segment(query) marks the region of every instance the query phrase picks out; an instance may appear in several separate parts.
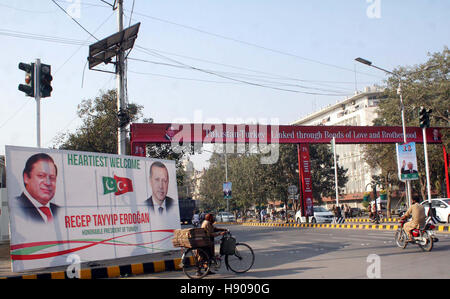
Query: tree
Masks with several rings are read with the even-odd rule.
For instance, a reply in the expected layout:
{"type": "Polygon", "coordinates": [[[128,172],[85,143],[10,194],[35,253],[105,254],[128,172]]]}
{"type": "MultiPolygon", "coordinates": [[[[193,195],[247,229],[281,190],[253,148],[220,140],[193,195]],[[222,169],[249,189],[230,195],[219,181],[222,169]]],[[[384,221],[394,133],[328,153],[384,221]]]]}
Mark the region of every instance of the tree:
{"type": "MultiPolygon", "coordinates": [[[[54,147],[64,150],[70,150],[96,152],[115,154],[117,153],[117,138],[118,122],[117,111],[116,90],[108,90],[97,97],[93,99],[83,100],[78,106],[78,115],[83,122],[80,128],[74,133],[62,133],[57,140],[54,147]]],[[[143,106],[130,103],[127,108],[132,122],[140,118],[143,106]]],[[[129,141],[127,141],[128,147],[127,151],[129,152],[129,141]]]]}
{"type": "MultiPolygon", "coordinates": [[[[310,152],[311,168],[313,191],[313,197],[322,205],[322,197],[335,197],[336,192],[335,181],[334,160],[334,156],[329,145],[322,144],[310,145],[310,152]]],[[[348,181],[347,170],[338,165],[338,188],[343,189],[348,181]]]]}
{"type": "Polygon", "coordinates": [[[381,185],[386,192],[387,196],[387,217],[391,216],[390,212],[391,208],[391,195],[393,188],[393,186],[399,183],[398,177],[398,173],[395,146],[391,144],[390,145],[378,144],[373,145],[365,145],[363,148],[365,152],[363,156],[365,161],[371,168],[376,169],[380,169],[381,171],[380,175],[376,176],[372,176],[373,183],[377,185],[381,185]]]}
{"type": "MultiPolygon", "coordinates": [[[[236,154],[227,154],[228,166],[228,180],[232,182],[233,197],[229,207],[245,211],[253,206],[265,206],[268,200],[281,200],[287,207],[288,203],[288,185],[299,185],[297,145],[281,144],[279,148],[279,160],[273,164],[260,164],[261,154],[251,154],[247,147],[246,153],[236,154]]],[[[313,193],[315,199],[321,204],[322,197],[334,195],[335,191],[333,156],[328,145],[310,145],[310,157],[312,165],[313,193]]],[[[226,208],[226,201],[223,197],[222,186],[225,179],[224,155],[215,153],[210,158],[210,166],[202,178],[200,190],[204,207],[213,210],[219,210],[226,208]]],[[[343,188],[347,182],[346,171],[340,166],[338,172],[339,187],[343,188]]]]}
{"type": "Polygon", "coordinates": [[[224,159],[218,154],[214,153],[209,160],[210,166],[202,177],[202,180],[200,186],[201,208],[207,211],[217,211],[225,209],[226,205],[223,194],[222,189],[222,185],[224,181],[225,177],[225,170],[223,166],[223,162],[219,161],[224,159]]]}

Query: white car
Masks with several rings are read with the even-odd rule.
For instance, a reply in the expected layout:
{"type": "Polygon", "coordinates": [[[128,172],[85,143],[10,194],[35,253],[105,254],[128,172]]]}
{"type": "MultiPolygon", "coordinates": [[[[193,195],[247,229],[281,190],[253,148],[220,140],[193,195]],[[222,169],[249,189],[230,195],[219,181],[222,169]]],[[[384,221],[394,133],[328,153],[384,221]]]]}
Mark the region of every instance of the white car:
{"type": "Polygon", "coordinates": [[[236,222],[235,217],[232,213],[226,212],[219,212],[216,216],[216,222],[236,222]]]}
{"type": "MultiPolygon", "coordinates": [[[[310,216],[309,219],[309,223],[331,223],[333,219],[334,215],[329,211],[323,207],[317,206],[318,207],[313,207],[314,212],[314,216],[310,216]]],[[[301,210],[299,210],[295,215],[295,219],[298,224],[306,222],[306,217],[302,216],[301,214],[301,210]]]]}
{"type": "MultiPolygon", "coordinates": [[[[432,208],[435,208],[436,214],[436,215],[440,220],[441,222],[445,222],[450,223],[450,199],[448,198],[440,198],[436,199],[432,199],[432,208]]],[[[428,215],[428,200],[425,200],[420,204],[424,206],[426,215],[428,215]]]]}

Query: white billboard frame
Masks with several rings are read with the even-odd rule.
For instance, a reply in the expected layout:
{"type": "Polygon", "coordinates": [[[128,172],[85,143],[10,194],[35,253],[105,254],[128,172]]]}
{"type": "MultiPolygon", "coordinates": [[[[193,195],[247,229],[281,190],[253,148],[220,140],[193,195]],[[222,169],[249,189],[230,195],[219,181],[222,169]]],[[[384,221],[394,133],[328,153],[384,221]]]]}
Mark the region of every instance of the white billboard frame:
{"type": "Polygon", "coordinates": [[[85,152],[6,146],[6,165],[11,235],[11,258],[13,271],[18,272],[41,268],[69,265],[71,260],[67,258],[73,254],[78,255],[81,262],[87,262],[157,253],[174,250],[171,241],[174,230],[180,228],[175,162],[150,158],[85,152]],[[45,201],[48,210],[40,206],[45,201]],[[149,177],[152,168],[153,178],[149,177]],[[161,211],[157,208],[162,202],[161,211]]]}

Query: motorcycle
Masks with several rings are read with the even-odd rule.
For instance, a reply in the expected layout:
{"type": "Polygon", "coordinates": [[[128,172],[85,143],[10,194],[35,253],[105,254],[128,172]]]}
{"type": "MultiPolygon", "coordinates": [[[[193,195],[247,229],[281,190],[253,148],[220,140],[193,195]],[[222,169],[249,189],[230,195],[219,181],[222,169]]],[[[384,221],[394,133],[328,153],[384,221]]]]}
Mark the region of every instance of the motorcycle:
{"type": "Polygon", "coordinates": [[[395,234],[395,242],[398,247],[405,249],[409,243],[417,244],[423,251],[431,251],[434,243],[439,240],[435,237],[433,230],[436,228],[432,223],[428,222],[425,224],[423,228],[417,229],[412,229],[413,242],[406,241],[409,239],[407,233],[403,229],[404,225],[406,221],[404,220],[399,220],[400,228],[398,228],[395,234]]]}

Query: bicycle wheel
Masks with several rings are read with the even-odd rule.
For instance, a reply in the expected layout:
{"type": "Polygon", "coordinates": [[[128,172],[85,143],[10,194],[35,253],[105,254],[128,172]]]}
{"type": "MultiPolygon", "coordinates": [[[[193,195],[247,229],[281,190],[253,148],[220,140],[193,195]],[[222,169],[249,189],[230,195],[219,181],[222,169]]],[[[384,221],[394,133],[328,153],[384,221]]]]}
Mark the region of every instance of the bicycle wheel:
{"type": "Polygon", "coordinates": [[[225,260],[226,266],[231,270],[236,273],[244,273],[248,271],[253,265],[255,257],[252,248],[248,245],[244,243],[237,243],[235,249],[235,253],[231,255],[226,255],[225,260]]]}
{"type": "Polygon", "coordinates": [[[196,249],[190,248],[183,254],[182,259],[182,268],[185,275],[192,279],[200,279],[207,275],[210,268],[210,264],[211,262],[207,253],[203,249],[199,248],[196,249]]]}

